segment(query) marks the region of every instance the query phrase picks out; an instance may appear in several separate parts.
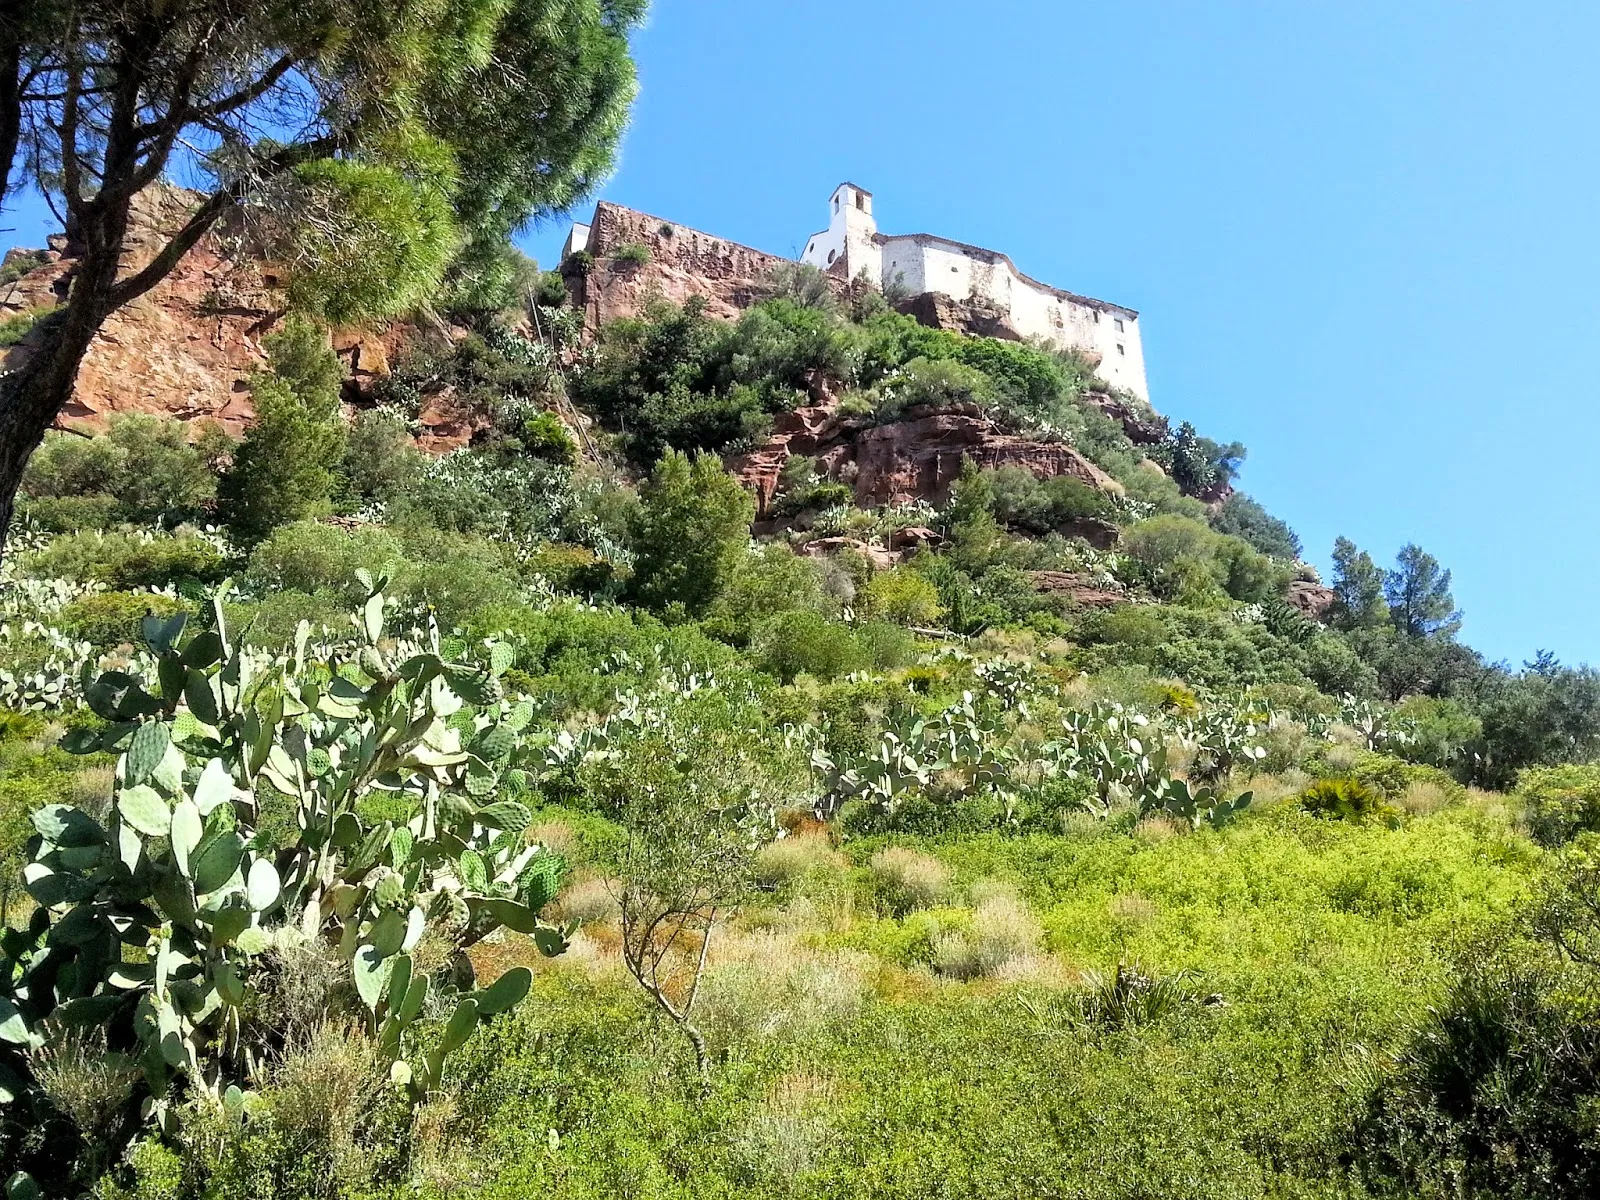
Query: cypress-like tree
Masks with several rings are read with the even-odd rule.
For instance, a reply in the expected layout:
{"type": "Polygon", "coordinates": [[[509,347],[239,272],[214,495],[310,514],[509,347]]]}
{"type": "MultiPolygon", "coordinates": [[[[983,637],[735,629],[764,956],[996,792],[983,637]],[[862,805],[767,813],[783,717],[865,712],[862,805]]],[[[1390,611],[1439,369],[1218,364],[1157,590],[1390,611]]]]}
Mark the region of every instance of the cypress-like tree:
{"type": "Polygon", "coordinates": [[[257,419],[237,448],[219,486],[220,512],[238,541],[248,546],[258,542],[280,525],[328,513],[336,479],[335,472],[345,449],[345,428],[339,406],[341,366],[322,329],[305,317],[291,317],[280,332],[268,339],[270,369],[255,376],[251,386],[257,419]]]}

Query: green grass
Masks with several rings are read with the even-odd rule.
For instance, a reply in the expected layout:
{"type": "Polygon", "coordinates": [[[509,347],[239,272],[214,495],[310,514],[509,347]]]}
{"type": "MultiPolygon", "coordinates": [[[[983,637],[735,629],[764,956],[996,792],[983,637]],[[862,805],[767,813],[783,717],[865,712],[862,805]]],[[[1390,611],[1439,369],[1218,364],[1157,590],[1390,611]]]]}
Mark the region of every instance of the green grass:
{"type": "MultiPolygon", "coordinates": [[[[955,902],[978,880],[1012,880],[1040,917],[1059,977],[1036,982],[952,984],[905,965],[931,924],[958,925],[970,915],[950,908],[896,918],[874,911],[864,868],[847,874],[858,916],[840,926],[817,917],[801,940],[815,952],[872,950],[866,998],[853,1018],[792,1037],[753,1037],[727,1045],[711,1097],[697,1097],[679,1037],[656,1022],[620,978],[563,968],[542,978],[535,1001],[468,1048],[458,1078],[463,1164],[484,1198],[522,1195],[696,1197],[1331,1197],[1363,1194],[1342,1165],[1383,1053],[1400,1043],[1443,989],[1451,948],[1511,912],[1539,865],[1539,852],[1500,821],[1459,804],[1396,829],[1321,821],[1286,807],[1267,809],[1228,831],[1150,841],[1127,835],[969,839],[922,845],[953,867],[955,902]],[[1084,1024],[1080,972],[1112,968],[1121,960],[1163,973],[1194,971],[1195,992],[1219,995],[1221,1003],[1182,1002],[1170,1015],[1129,1031],[1084,1024]]],[[[837,878],[819,882],[816,906],[791,901],[788,915],[840,911],[837,878]]],[[[782,963],[770,962],[766,1002],[780,1007],[782,963]]]]}

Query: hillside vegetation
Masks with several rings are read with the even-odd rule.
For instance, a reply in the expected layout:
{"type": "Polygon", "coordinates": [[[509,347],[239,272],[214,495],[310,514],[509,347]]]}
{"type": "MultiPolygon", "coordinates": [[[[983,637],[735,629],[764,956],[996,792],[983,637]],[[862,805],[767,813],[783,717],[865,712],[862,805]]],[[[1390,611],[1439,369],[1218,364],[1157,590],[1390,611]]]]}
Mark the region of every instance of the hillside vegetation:
{"type": "Polygon", "coordinates": [[[252,390],[258,420],[244,439],[128,416],[94,440],[53,433],[29,465],[0,588],[0,1150],[14,1197],[992,1197],[1574,1197],[1599,1190],[1600,678],[1542,655],[1520,669],[1489,663],[1462,642],[1447,569],[1414,544],[1386,567],[1343,540],[1325,593],[1291,529],[1234,486],[1246,452],[1108,391],[1079,356],[921,327],[874,292],[785,271],[737,322],[660,300],[585,343],[556,277],[520,267],[526,304],[503,312],[456,300],[457,338],[420,338],[347,420],[339,363],[312,317],[282,321],[252,390]],[[966,465],[947,495],[862,510],[848,469],[793,456],[757,539],[754,502],[723,461],[762,445],[783,413],[820,403],[867,430],[925,411],[983,412],[1008,434],[1077,449],[1109,482],[966,465]],[[443,394],[472,421],[469,447],[431,459],[412,440],[421,406],[443,394]]]}

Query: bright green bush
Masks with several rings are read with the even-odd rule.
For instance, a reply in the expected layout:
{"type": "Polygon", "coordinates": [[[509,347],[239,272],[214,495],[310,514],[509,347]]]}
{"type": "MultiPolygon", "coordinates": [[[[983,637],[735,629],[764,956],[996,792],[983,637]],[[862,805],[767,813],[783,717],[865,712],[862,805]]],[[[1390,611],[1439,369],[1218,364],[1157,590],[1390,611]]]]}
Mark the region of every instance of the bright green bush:
{"type": "Polygon", "coordinates": [[[1370,817],[1386,815],[1390,811],[1383,802],[1381,794],[1356,778],[1329,778],[1316,781],[1296,797],[1298,805],[1312,815],[1333,820],[1364,821],[1370,817]]]}
{"type": "Polygon", "coordinates": [[[364,600],[365,591],[355,572],[364,569],[374,577],[394,575],[406,559],[401,541],[393,532],[380,526],[343,527],[306,520],[279,526],[251,551],[245,577],[253,589],[264,595],[287,590],[309,593],[325,592],[342,598],[347,606],[364,600]]]}
{"type": "Polygon", "coordinates": [[[1561,766],[1528,768],[1517,777],[1516,794],[1525,804],[1525,819],[1534,838],[1547,846],[1559,845],[1584,832],[1600,832],[1600,766],[1571,764],[1561,766]]]}
{"type": "Polygon", "coordinates": [[[88,642],[97,647],[109,647],[124,643],[138,644],[143,617],[152,615],[168,617],[184,609],[182,604],[163,595],[145,592],[137,593],[113,591],[86,595],[63,608],[59,618],[61,627],[72,636],[88,642]]]}
{"type": "Polygon", "coordinates": [[[943,614],[937,587],[920,573],[908,568],[894,568],[874,575],[858,596],[858,606],[863,614],[905,626],[936,626],[943,614]]]}
{"type": "Polygon", "coordinates": [[[119,532],[88,532],[57,538],[42,550],[26,557],[24,571],[36,578],[61,578],[82,582],[100,583],[118,589],[157,587],[186,582],[203,584],[216,582],[227,574],[228,564],[214,543],[198,536],[181,534],[151,537],[119,532]]]}

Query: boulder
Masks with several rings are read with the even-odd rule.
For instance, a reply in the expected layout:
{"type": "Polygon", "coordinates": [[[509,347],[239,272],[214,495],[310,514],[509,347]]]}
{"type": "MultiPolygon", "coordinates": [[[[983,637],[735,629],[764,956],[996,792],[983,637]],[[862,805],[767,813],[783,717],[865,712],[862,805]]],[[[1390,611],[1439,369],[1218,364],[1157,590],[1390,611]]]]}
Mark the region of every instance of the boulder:
{"type": "Polygon", "coordinates": [[[836,536],[809,540],[798,547],[798,553],[805,557],[818,557],[833,556],[848,550],[861,554],[877,569],[888,569],[898,564],[899,557],[883,547],[867,543],[859,539],[843,536],[836,536]]]}
{"type": "Polygon", "coordinates": [[[1032,571],[1027,573],[1035,590],[1044,593],[1064,596],[1079,607],[1104,608],[1127,602],[1128,595],[1119,587],[1098,583],[1090,576],[1078,573],[1053,571],[1032,571]]]}
{"type": "Polygon", "coordinates": [[[1320,623],[1325,621],[1326,617],[1337,601],[1337,594],[1331,589],[1319,583],[1298,579],[1291,582],[1284,597],[1285,602],[1309,618],[1320,623]]]}
{"type": "Polygon", "coordinates": [[[1057,530],[1062,536],[1081,539],[1095,549],[1106,551],[1114,549],[1120,539],[1120,530],[1115,524],[1098,518],[1090,517],[1077,517],[1058,525],[1057,530]]]}
{"type": "Polygon", "coordinates": [[[935,548],[943,543],[944,539],[935,531],[924,526],[907,526],[893,531],[889,538],[889,545],[892,550],[913,554],[924,547],[935,548]]]}

